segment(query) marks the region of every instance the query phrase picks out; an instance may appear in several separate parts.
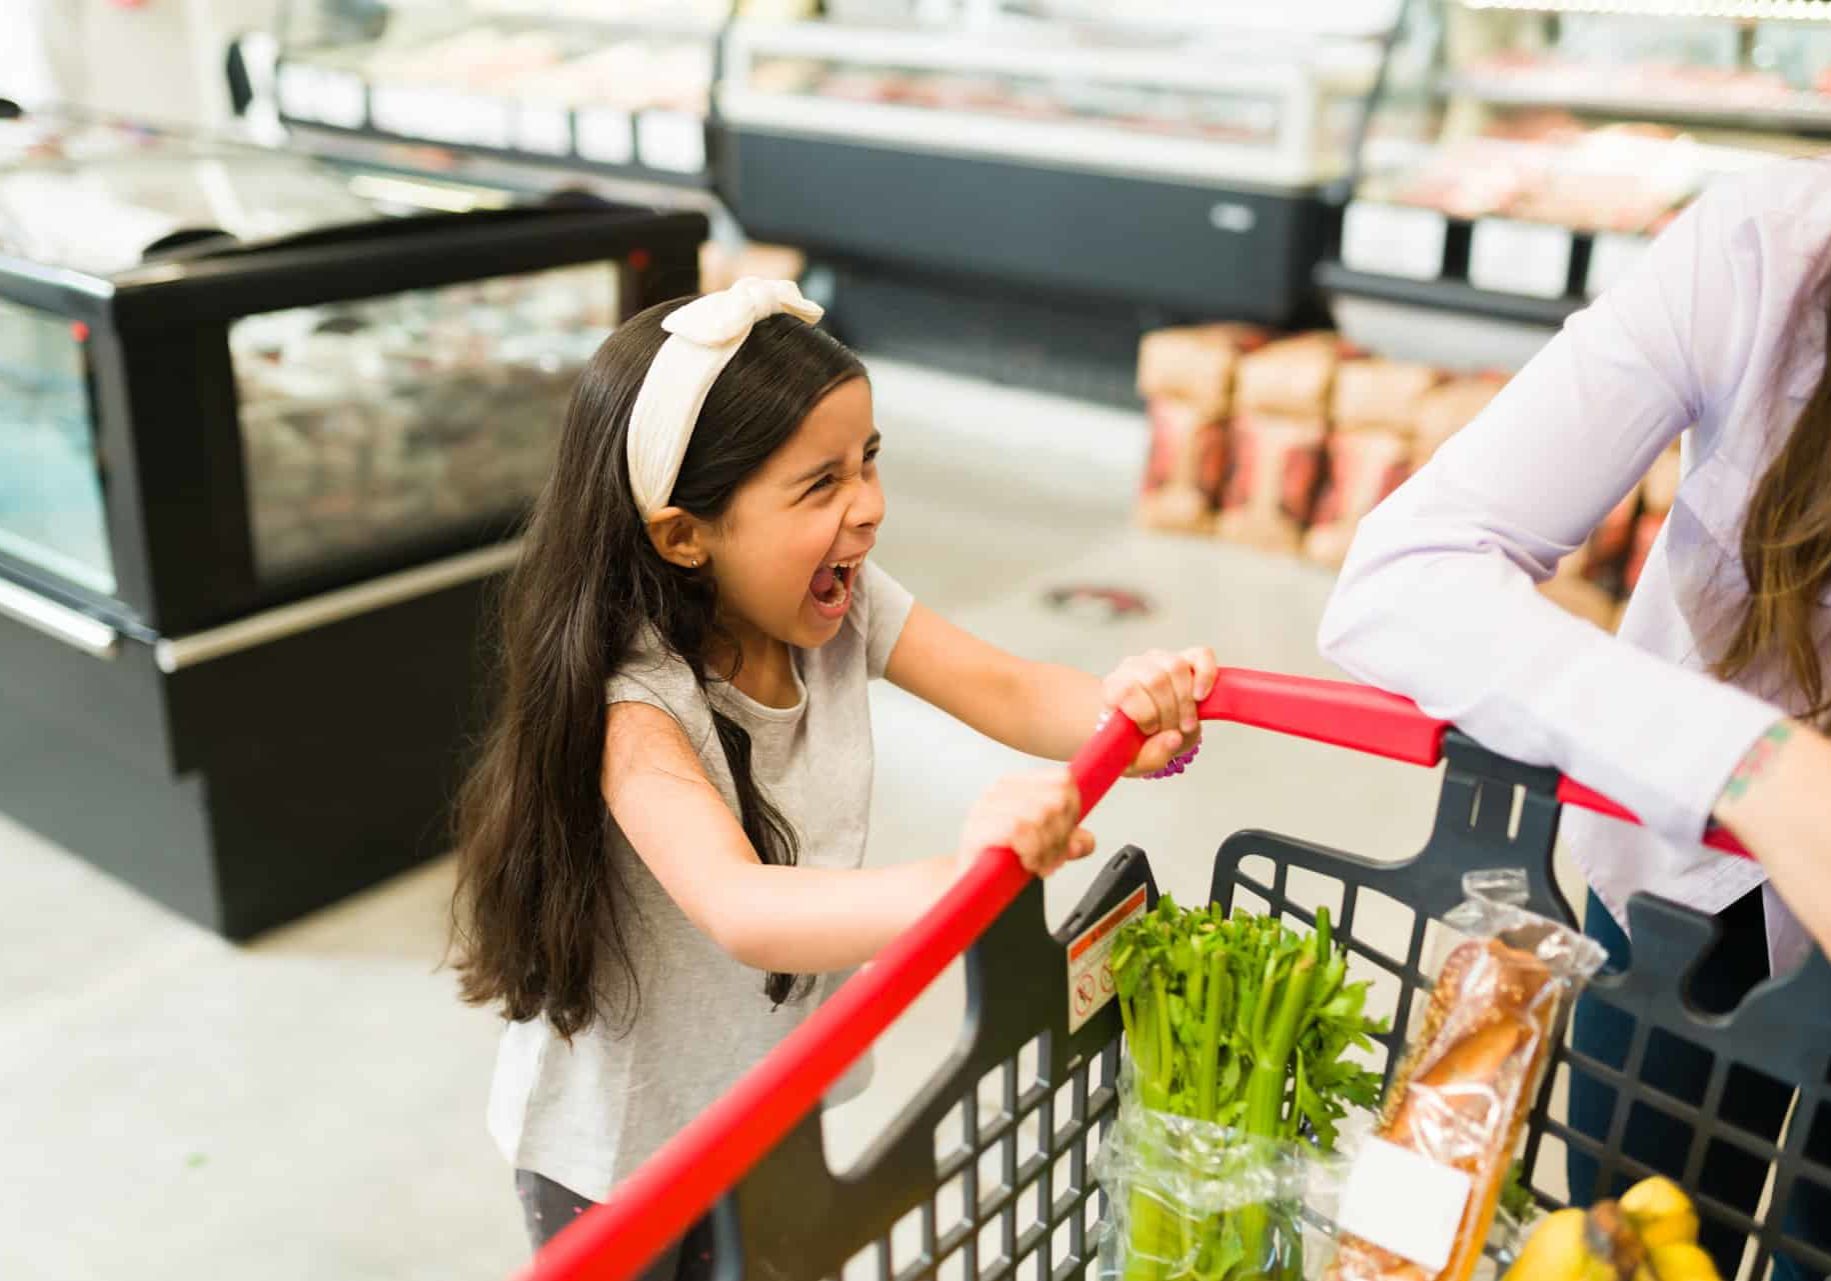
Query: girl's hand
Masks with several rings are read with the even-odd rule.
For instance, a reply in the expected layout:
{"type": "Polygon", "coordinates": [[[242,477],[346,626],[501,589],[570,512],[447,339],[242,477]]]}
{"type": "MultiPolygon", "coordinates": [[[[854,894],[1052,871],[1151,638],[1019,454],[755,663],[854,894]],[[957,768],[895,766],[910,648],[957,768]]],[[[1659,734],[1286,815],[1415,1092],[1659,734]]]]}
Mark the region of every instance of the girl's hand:
{"type": "Polygon", "coordinates": [[[1199,704],[1213,689],[1219,670],[1212,649],[1201,647],[1174,653],[1156,650],[1125,660],[1103,682],[1103,695],[1107,706],[1126,714],[1148,738],[1127,776],[1151,774],[1165,767],[1171,759],[1197,745],[1201,738],[1199,704]]]}
{"type": "Polygon", "coordinates": [[[1023,865],[1036,876],[1047,876],[1068,860],[1084,858],[1095,850],[1095,837],[1079,826],[1080,794],[1065,768],[1005,777],[991,786],[969,812],[955,857],[962,872],[988,847],[1008,847],[1015,851],[1023,865]]]}

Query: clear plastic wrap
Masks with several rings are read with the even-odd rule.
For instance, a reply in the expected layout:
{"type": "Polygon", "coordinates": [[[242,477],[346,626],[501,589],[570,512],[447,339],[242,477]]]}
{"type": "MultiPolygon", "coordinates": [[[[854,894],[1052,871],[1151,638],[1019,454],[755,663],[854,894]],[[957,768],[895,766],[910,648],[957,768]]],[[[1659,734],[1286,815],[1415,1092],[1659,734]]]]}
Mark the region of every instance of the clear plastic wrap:
{"type": "MultiPolygon", "coordinates": [[[[1469,899],[1444,919],[1461,936],[1436,971],[1435,987],[1386,1098],[1374,1138],[1434,1166],[1452,1168],[1468,1175],[1467,1193],[1444,1264],[1437,1268],[1367,1238],[1379,1234],[1389,1244],[1403,1234],[1362,1225],[1375,1219],[1346,1205],[1338,1255],[1327,1273],[1330,1281],[1469,1281],[1481,1259],[1523,1126],[1576,993],[1604,961],[1602,948],[1573,929],[1525,910],[1525,874],[1509,870],[1471,874],[1463,881],[1469,899]]],[[[1422,1213],[1414,1203],[1394,1219],[1422,1213]]]]}
{"type": "Polygon", "coordinates": [[[1339,1155],[1321,1153],[1308,1144],[1245,1135],[1232,1128],[1145,1108],[1122,1080],[1122,1104],[1096,1161],[1096,1175],[1107,1194],[1109,1213],[1102,1229],[1097,1276],[1103,1281],[1214,1281],[1224,1278],[1273,1278],[1288,1281],[1317,1276],[1329,1253],[1320,1232],[1333,1220],[1335,1199],[1346,1161],[1339,1155]],[[1304,1259],[1315,1261],[1306,1273],[1304,1259]]]}

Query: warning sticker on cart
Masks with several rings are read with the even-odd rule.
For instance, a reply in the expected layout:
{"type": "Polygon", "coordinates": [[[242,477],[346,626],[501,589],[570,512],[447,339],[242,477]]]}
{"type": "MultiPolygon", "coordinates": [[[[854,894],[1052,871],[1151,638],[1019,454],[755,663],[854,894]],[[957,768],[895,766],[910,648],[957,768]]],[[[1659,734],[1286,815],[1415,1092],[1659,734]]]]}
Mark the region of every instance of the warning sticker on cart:
{"type": "Polygon", "coordinates": [[[1147,901],[1146,890],[1141,886],[1071,942],[1067,949],[1069,1016],[1068,1027],[1072,1035],[1110,1002],[1116,992],[1109,962],[1114,936],[1120,927],[1144,913],[1147,901]]]}

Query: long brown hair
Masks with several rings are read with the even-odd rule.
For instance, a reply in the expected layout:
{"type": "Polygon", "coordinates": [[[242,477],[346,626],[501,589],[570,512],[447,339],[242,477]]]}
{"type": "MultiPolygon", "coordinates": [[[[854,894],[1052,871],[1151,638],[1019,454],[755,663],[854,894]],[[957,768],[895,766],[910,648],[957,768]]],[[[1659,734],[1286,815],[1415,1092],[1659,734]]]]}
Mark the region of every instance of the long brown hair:
{"type": "MultiPolygon", "coordinates": [[[[607,678],[626,662],[646,631],[655,635],[705,683],[734,673],[710,667],[737,652],[721,625],[711,576],[673,566],[655,551],[629,487],[626,444],[629,416],[644,375],[666,336],[660,322],[680,301],[646,310],[623,324],[598,350],[573,389],[552,475],[531,512],[519,563],[506,584],[500,628],[500,693],[491,730],[458,799],[458,885],[453,907],[453,937],[462,997],[521,1021],[543,1015],[567,1039],[602,1017],[621,1029],[634,1017],[640,995],[629,941],[634,922],[606,839],[614,829],[600,786],[607,678]]],[[[785,442],[828,390],[865,372],[856,356],[829,335],[790,317],[774,317],[758,325],[709,391],[670,501],[701,519],[719,519],[744,481],[785,442]]],[[[713,719],[737,789],[743,830],[764,863],[795,862],[797,836],[755,782],[746,731],[715,710],[713,719]]],[[[789,975],[771,974],[764,988],[779,1003],[804,986],[789,975]]]]}
{"type": "MultiPolygon", "coordinates": [[[[1740,550],[1749,596],[1716,669],[1719,676],[1731,680],[1772,655],[1782,661],[1789,681],[1803,699],[1802,715],[1820,722],[1831,712],[1831,703],[1818,638],[1820,605],[1831,586],[1831,358],[1783,445],[1754,488],[1741,533],[1740,550]]],[[[1831,286],[1815,302],[1831,312],[1831,286]]]]}

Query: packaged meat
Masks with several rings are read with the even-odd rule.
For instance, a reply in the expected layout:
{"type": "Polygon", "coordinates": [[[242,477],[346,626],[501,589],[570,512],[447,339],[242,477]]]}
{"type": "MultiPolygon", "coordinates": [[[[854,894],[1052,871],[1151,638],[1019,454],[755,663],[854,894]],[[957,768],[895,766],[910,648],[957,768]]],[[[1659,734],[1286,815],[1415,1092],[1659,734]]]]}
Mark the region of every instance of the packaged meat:
{"type": "Polygon", "coordinates": [[[1468,899],[1443,919],[1458,939],[1438,966],[1431,996],[1394,1077],[1375,1134],[1358,1157],[1340,1208],[1340,1248],[1326,1281],[1469,1281],[1479,1262],[1519,1140],[1576,993],[1604,962],[1602,947],[1573,929],[1526,910],[1526,878],[1523,870],[1472,872],[1463,880],[1468,899]],[[1378,1163],[1387,1176],[1383,1184],[1356,1178],[1363,1163],[1378,1163]],[[1455,1224],[1453,1234],[1417,1234],[1419,1222],[1455,1224]]]}
{"type": "Polygon", "coordinates": [[[1227,458],[1227,438],[1224,424],[1184,401],[1158,395],[1146,402],[1151,426],[1150,451],[1138,509],[1140,523],[1149,528],[1189,532],[1207,532],[1221,496],[1227,458]]]}
{"type": "Polygon", "coordinates": [[[1402,483],[1409,473],[1412,445],[1407,436],[1391,431],[1342,431],[1338,429],[1327,443],[1327,476],[1316,505],[1313,525],[1303,539],[1303,553],[1307,558],[1332,567],[1343,563],[1359,522],[1402,483]]]}
{"type": "Polygon", "coordinates": [[[1484,376],[1455,379],[1429,391],[1420,397],[1417,408],[1415,465],[1422,466],[1448,438],[1476,417],[1493,399],[1505,383],[1505,378],[1484,376]]]}
{"type": "Polygon", "coordinates": [[[1415,429],[1419,402],[1423,395],[1444,380],[1444,373],[1431,365],[1366,358],[1344,361],[1337,370],[1332,405],[1332,417],[1336,431],[1375,430],[1409,434],[1415,429]]]}
{"type": "Polygon", "coordinates": [[[1230,413],[1235,375],[1241,356],[1264,345],[1266,337],[1262,330],[1235,323],[1159,329],[1145,335],[1139,347],[1137,386],[1144,398],[1169,397],[1182,401],[1208,420],[1220,421],[1230,413]]]}
{"type": "Polygon", "coordinates": [[[1327,424],[1321,417],[1303,418],[1261,413],[1243,413],[1235,416],[1223,510],[1216,527],[1221,538],[1266,550],[1289,553],[1298,551],[1312,511],[1324,459],[1327,424]]]}
{"type": "Polygon", "coordinates": [[[1270,343],[1245,356],[1239,364],[1235,390],[1236,409],[1317,420],[1327,417],[1335,375],[1343,353],[1337,335],[1327,332],[1312,332],[1270,343]]]}

